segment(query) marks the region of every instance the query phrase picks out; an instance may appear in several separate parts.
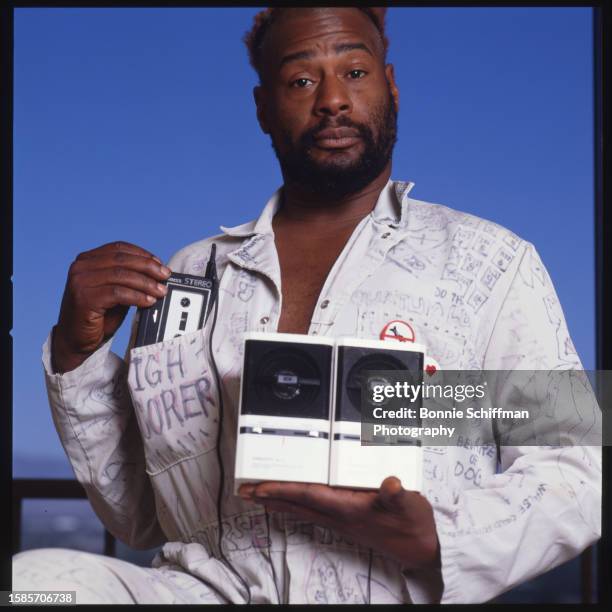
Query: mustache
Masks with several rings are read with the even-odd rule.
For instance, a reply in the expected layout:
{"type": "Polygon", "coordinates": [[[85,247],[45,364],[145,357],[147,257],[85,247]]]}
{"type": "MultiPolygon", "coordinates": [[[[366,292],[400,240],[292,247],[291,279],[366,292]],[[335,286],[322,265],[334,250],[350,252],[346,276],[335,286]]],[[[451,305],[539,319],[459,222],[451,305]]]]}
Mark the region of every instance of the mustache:
{"type": "Polygon", "coordinates": [[[343,127],[350,128],[356,131],[362,139],[371,139],[372,136],[371,131],[367,126],[354,122],[349,118],[345,116],[341,116],[337,120],[333,121],[325,119],[319,124],[311,128],[302,134],[300,141],[303,146],[311,146],[315,144],[317,135],[325,130],[343,127]]]}

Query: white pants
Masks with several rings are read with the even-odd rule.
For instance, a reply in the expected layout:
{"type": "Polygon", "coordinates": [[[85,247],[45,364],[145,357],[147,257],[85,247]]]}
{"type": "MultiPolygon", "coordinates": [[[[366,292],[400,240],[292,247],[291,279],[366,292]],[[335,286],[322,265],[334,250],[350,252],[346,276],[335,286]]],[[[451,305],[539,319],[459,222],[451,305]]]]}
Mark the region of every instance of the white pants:
{"type": "Polygon", "coordinates": [[[182,570],[179,566],[167,565],[157,568],[145,568],[125,561],[102,555],[60,548],[46,548],[21,552],[13,556],[13,591],[76,591],[76,604],[151,604],[155,603],[170,604],[214,604],[227,602],[201,581],[182,570]]]}

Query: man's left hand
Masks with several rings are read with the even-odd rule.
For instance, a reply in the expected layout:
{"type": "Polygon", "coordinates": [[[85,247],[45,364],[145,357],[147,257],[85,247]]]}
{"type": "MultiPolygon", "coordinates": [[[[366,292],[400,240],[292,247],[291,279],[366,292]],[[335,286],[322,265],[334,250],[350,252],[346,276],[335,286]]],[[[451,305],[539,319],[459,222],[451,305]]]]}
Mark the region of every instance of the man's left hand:
{"type": "Polygon", "coordinates": [[[378,491],[363,491],[326,486],[328,485],[285,482],[265,482],[257,484],[243,484],[238,492],[243,499],[264,505],[268,510],[291,513],[303,520],[330,528],[364,545],[396,559],[406,569],[421,569],[439,567],[439,547],[432,507],[425,497],[416,492],[405,490],[398,478],[391,476],[384,480],[378,491]]]}

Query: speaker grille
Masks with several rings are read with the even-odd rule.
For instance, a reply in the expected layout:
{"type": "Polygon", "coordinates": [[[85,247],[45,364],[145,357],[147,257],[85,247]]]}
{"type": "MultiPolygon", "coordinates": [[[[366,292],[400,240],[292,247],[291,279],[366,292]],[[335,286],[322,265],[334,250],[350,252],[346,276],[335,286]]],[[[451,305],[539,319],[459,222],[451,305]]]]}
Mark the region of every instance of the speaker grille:
{"type": "Polygon", "coordinates": [[[242,403],[242,414],[253,414],[302,418],[314,418],[325,419],[329,418],[329,390],[332,347],[323,345],[257,340],[247,340],[245,344],[245,370],[243,376],[242,403]]]}
{"type": "MultiPolygon", "coordinates": [[[[335,421],[352,421],[356,422],[361,420],[361,389],[368,372],[379,371],[401,371],[411,375],[412,382],[417,383],[422,380],[423,362],[423,355],[417,352],[403,351],[388,349],[374,349],[363,347],[355,347],[339,346],[338,351],[338,358],[335,421]]],[[[376,380],[370,380],[370,384],[387,384],[392,382],[377,378],[376,380]]]]}

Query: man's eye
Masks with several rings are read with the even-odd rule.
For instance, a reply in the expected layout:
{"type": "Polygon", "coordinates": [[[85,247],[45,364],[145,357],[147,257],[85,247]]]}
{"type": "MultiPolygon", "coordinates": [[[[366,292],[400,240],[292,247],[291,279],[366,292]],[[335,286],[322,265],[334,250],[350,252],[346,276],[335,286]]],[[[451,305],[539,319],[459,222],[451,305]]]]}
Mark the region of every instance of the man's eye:
{"type": "Polygon", "coordinates": [[[303,88],[307,86],[308,84],[313,82],[309,79],[305,78],[300,78],[290,83],[292,84],[289,84],[293,87],[303,88]]]}
{"type": "Polygon", "coordinates": [[[363,70],[359,69],[355,69],[353,70],[352,70],[348,73],[351,79],[359,79],[364,77],[367,73],[363,70]]]}

